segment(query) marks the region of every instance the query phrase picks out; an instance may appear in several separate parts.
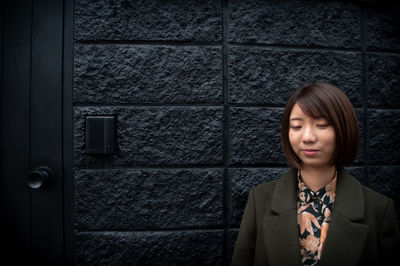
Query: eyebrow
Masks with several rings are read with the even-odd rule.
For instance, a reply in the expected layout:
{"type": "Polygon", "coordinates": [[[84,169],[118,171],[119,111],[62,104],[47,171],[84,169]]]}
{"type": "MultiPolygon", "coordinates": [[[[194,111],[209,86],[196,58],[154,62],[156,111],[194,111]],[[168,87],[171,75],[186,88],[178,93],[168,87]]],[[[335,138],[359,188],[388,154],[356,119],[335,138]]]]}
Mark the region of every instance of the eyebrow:
{"type": "Polygon", "coordinates": [[[293,118],[291,118],[290,121],[297,120],[303,121],[305,119],[301,118],[295,117],[293,118]]]}
{"type": "MultiPolygon", "coordinates": [[[[304,119],[299,117],[295,117],[288,120],[291,121],[296,120],[303,121],[304,119]]],[[[312,118],[316,120],[327,119],[325,117],[321,116],[317,117],[312,118]]]]}

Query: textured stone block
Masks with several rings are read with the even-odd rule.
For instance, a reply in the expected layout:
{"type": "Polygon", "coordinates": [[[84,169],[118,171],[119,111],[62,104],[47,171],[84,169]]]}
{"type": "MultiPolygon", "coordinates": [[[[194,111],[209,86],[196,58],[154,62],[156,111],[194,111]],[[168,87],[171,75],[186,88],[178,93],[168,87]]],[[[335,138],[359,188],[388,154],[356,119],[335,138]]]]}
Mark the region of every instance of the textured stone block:
{"type": "Polygon", "coordinates": [[[369,181],[369,186],[376,191],[385,195],[393,199],[396,208],[397,218],[398,222],[400,222],[400,168],[399,164],[394,166],[372,166],[368,167],[369,181]]]}
{"type": "Polygon", "coordinates": [[[384,5],[381,5],[373,7],[367,8],[366,17],[366,41],[368,48],[379,48],[399,50],[400,48],[400,6],[390,5],[385,7],[384,5]]]}
{"type": "Polygon", "coordinates": [[[314,82],[326,82],[338,85],[348,96],[354,105],[361,106],[361,58],[360,53],[348,52],[339,52],[315,50],[300,50],[240,47],[233,47],[229,49],[229,86],[230,92],[229,97],[229,101],[235,103],[261,103],[279,105],[284,105],[293,90],[304,84],[314,82]]]}
{"type": "Polygon", "coordinates": [[[245,164],[276,163],[286,163],[286,160],[283,154],[280,143],[280,137],[281,119],[283,112],[283,108],[269,108],[246,107],[242,108],[230,108],[230,139],[231,143],[230,156],[230,164],[235,165],[245,164]]]}
{"type": "Polygon", "coordinates": [[[84,45],[76,44],[74,60],[74,102],[110,104],[108,103],[222,103],[222,68],[221,49],[216,47],[181,46],[175,47],[170,46],[126,45],[84,45]]]}
{"type": "Polygon", "coordinates": [[[279,178],[281,175],[289,170],[288,168],[266,168],[262,169],[258,168],[254,168],[252,169],[230,169],[229,172],[231,180],[232,207],[231,218],[231,224],[235,226],[239,226],[242,218],[243,212],[245,208],[250,190],[253,187],[279,178]]]}
{"type": "Polygon", "coordinates": [[[228,258],[228,262],[227,265],[230,265],[236,241],[239,231],[238,229],[232,229],[230,230],[229,231],[228,248],[227,254],[228,258]]]}
{"type": "MultiPolygon", "coordinates": [[[[400,200],[400,165],[394,166],[369,166],[368,168],[369,182],[369,186],[375,190],[385,195],[394,199],[400,200]]],[[[400,204],[400,201],[396,202],[400,204]]]]}
{"type": "Polygon", "coordinates": [[[354,161],[356,163],[363,163],[365,160],[364,146],[365,146],[364,138],[365,134],[364,123],[364,113],[362,109],[355,109],[356,114],[358,121],[360,131],[359,142],[358,150],[357,155],[354,161]]]}
{"type": "Polygon", "coordinates": [[[400,115],[400,110],[369,110],[368,131],[369,139],[368,137],[369,151],[369,163],[372,164],[380,163],[389,164],[400,164],[400,153],[398,145],[400,142],[400,121],[398,118],[400,115]]]}
{"type": "Polygon", "coordinates": [[[222,146],[223,121],[222,116],[222,107],[74,107],[74,160],[75,166],[91,166],[100,167],[140,165],[164,165],[168,164],[179,165],[208,164],[215,165],[222,164],[223,151],[222,146]],[[94,156],[85,154],[85,128],[84,119],[86,115],[117,115],[117,141],[118,149],[117,154],[110,156],[94,156]]]}
{"type": "Polygon", "coordinates": [[[229,40],[235,42],[242,42],[276,44],[317,46],[338,47],[360,47],[360,12],[358,7],[352,4],[335,1],[336,2],[316,1],[291,1],[239,0],[234,0],[229,2],[229,40]]]}
{"type": "Polygon", "coordinates": [[[192,0],[186,1],[150,1],[142,0],[138,1],[128,0],[104,1],[93,1],[80,0],[75,1],[74,20],[74,30],[75,38],[81,40],[161,40],[198,41],[217,41],[221,39],[222,21],[222,7],[220,1],[206,0],[201,2],[192,0]]]}
{"type": "Polygon", "coordinates": [[[85,229],[122,229],[165,228],[192,226],[213,226],[222,225],[223,219],[223,169],[190,169],[124,170],[100,169],[102,170],[79,170],[75,172],[75,207],[76,227],[85,229]]]}
{"type": "Polygon", "coordinates": [[[112,1],[90,1],[80,0],[75,2],[74,20],[75,28],[75,38],[81,40],[170,40],[191,41],[195,40],[202,41],[217,41],[221,39],[222,19],[222,8],[220,2],[208,0],[200,2],[196,1],[150,1],[141,0],[141,1],[122,0],[112,1]]]}
{"type": "Polygon", "coordinates": [[[380,106],[400,108],[400,55],[376,54],[367,54],[368,76],[368,104],[371,106],[380,106]]]}
{"type": "Polygon", "coordinates": [[[222,265],[223,257],[223,230],[207,231],[181,231],[159,232],[84,232],[76,234],[76,253],[78,265],[183,265],[222,265]]]}

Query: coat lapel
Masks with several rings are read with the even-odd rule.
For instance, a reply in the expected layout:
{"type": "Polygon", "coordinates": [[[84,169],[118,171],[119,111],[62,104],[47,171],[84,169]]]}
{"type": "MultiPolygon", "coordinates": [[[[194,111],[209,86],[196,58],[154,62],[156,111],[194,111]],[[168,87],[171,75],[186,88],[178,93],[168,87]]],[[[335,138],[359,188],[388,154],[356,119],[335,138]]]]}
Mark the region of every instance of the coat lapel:
{"type": "Polygon", "coordinates": [[[335,201],[332,213],[331,220],[326,240],[323,248],[320,265],[358,265],[368,233],[368,225],[358,223],[364,219],[364,198],[362,188],[358,181],[345,170],[342,169],[338,171],[338,176],[335,201]]]}
{"type": "Polygon", "coordinates": [[[271,204],[266,206],[264,217],[264,242],[266,247],[270,265],[300,265],[301,259],[300,254],[298,229],[297,220],[297,216],[296,177],[296,169],[292,169],[280,178],[277,183],[272,196],[271,204]]]}

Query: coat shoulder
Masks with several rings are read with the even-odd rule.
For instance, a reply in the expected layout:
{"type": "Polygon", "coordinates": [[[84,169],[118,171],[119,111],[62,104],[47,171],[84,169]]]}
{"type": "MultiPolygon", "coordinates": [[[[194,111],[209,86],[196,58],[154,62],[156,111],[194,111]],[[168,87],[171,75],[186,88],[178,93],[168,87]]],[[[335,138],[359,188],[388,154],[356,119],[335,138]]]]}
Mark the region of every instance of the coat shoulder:
{"type": "Polygon", "coordinates": [[[345,216],[356,220],[364,218],[369,219],[376,219],[382,215],[391,203],[391,200],[386,196],[362,184],[344,169],[340,173],[340,179],[337,184],[337,192],[334,209],[345,216]]]}
{"type": "Polygon", "coordinates": [[[273,191],[278,181],[279,180],[273,180],[256,186],[253,189],[255,194],[264,194],[273,191]]]}
{"type": "Polygon", "coordinates": [[[292,187],[295,183],[295,172],[292,168],[290,170],[282,174],[276,179],[256,186],[252,189],[254,194],[255,200],[257,200],[264,203],[273,199],[274,198],[280,200],[283,191],[286,196],[286,193],[295,193],[295,188],[292,187]]]}
{"type": "Polygon", "coordinates": [[[391,199],[388,197],[376,191],[371,188],[364,185],[361,185],[364,195],[366,202],[366,206],[369,206],[377,209],[384,210],[391,199]]]}
{"type": "Polygon", "coordinates": [[[278,183],[282,183],[282,181],[294,178],[297,172],[297,170],[291,168],[279,175],[278,178],[275,179],[265,183],[253,187],[255,193],[262,193],[269,192],[273,191],[278,183]]]}

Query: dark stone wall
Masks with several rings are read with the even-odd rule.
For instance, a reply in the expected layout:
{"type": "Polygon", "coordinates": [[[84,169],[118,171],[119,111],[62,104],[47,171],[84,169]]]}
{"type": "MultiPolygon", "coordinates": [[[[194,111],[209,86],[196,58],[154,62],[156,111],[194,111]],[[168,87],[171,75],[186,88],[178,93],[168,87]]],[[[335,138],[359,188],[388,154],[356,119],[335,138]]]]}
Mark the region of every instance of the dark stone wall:
{"type": "Polygon", "coordinates": [[[75,236],[77,265],[228,265],[250,187],[278,178],[287,169],[280,145],[279,128],[284,105],[291,91],[304,83],[325,81],[340,85],[355,106],[361,130],[361,142],[356,162],[347,168],[364,184],[394,199],[400,214],[400,105],[400,7],[383,5],[373,1],[314,1],[212,0],[192,1],[74,0],[74,126],[75,236]],[[85,155],[85,115],[117,116],[118,152],[112,156],[85,155]]]}

